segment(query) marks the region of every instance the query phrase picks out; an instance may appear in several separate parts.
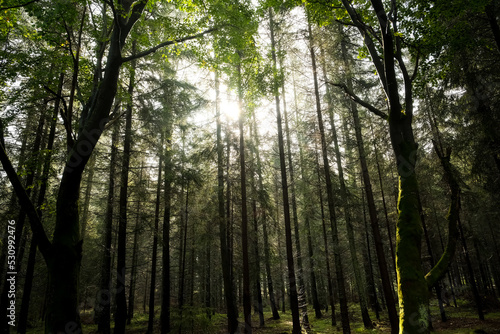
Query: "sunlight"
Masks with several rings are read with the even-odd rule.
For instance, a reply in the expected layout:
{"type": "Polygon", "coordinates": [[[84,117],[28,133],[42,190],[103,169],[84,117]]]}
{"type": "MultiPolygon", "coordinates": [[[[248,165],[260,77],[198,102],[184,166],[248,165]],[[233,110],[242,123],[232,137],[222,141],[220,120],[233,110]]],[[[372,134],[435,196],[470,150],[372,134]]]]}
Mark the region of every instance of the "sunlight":
{"type": "Polygon", "coordinates": [[[240,109],[238,103],[235,101],[225,99],[220,102],[220,108],[221,114],[225,116],[227,120],[233,121],[237,120],[240,114],[240,109]]]}

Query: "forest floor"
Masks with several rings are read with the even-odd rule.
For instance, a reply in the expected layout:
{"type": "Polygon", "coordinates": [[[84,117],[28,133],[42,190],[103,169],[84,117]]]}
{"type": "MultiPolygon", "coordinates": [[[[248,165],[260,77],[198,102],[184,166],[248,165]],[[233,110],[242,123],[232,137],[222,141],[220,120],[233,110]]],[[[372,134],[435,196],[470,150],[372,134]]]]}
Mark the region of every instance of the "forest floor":
{"type": "MultiPolygon", "coordinates": [[[[451,306],[444,308],[449,321],[441,322],[437,305],[431,305],[431,314],[435,333],[446,334],[471,334],[475,333],[500,334],[500,309],[492,310],[485,312],[485,321],[479,320],[474,308],[466,305],[456,308],[451,306]]],[[[209,319],[205,311],[199,310],[186,310],[183,316],[182,325],[182,333],[211,334],[221,334],[226,333],[226,318],[224,314],[215,314],[209,319]]],[[[259,319],[257,314],[252,315],[253,332],[259,334],[287,334],[292,332],[292,320],[290,312],[280,313],[281,319],[273,321],[270,309],[264,312],[265,326],[258,328],[259,319]]],[[[381,320],[376,320],[374,313],[370,312],[374,326],[371,330],[364,329],[359,310],[356,305],[352,305],[349,310],[352,333],[379,334],[390,333],[389,323],[382,310],[381,315],[381,320]]],[[[337,326],[331,327],[331,313],[323,313],[323,317],[319,319],[314,318],[314,311],[310,308],[309,313],[310,328],[309,334],[342,333],[340,318],[337,314],[337,326]]],[[[147,328],[148,320],[148,314],[137,314],[127,327],[126,334],[144,334],[147,328]]],[[[97,327],[92,322],[92,314],[82,314],[83,333],[90,334],[97,333],[97,327]]],[[[173,315],[172,323],[175,328],[171,333],[179,333],[179,317],[173,315]]],[[[31,329],[26,333],[37,334],[43,333],[43,327],[40,323],[40,327],[31,329]]],[[[154,327],[159,327],[157,322],[154,327]]]]}

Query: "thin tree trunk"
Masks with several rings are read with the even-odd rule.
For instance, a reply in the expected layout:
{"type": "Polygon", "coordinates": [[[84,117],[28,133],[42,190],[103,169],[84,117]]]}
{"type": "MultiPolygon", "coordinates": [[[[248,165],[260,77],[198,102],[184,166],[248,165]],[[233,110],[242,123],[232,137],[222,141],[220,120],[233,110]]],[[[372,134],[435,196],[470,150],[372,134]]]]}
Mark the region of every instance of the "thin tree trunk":
{"type": "Polygon", "coordinates": [[[478,290],[477,285],[475,278],[474,272],[470,258],[466,240],[462,225],[460,218],[458,220],[458,226],[463,249],[463,254],[465,259],[466,265],[467,270],[472,292],[476,306],[477,313],[479,320],[484,320],[484,313],[482,309],[482,304],[481,297],[478,290]]]}
{"type": "Polygon", "coordinates": [[[269,294],[270,305],[274,320],[280,319],[275,298],[271,269],[270,250],[267,227],[268,209],[265,197],[265,191],[263,183],[262,168],[260,154],[260,141],[255,117],[255,113],[253,113],[253,135],[255,143],[256,165],[258,180],[258,192],[262,210],[262,225],[263,233],[264,253],[264,257],[267,279],[267,286],[269,294]]]}
{"type": "MultiPolygon", "coordinates": [[[[256,148],[256,144],[254,140],[252,151],[250,149],[251,157],[250,155],[251,163],[251,186],[253,195],[252,198],[252,207],[253,229],[251,236],[253,256],[254,258],[254,265],[252,270],[254,273],[253,277],[255,289],[254,302],[254,312],[259,314],[259,327],[264,327],[264,317],[263,308],[262,291],[260,273],[260,263],[259,248],[258,227],[257,200],[258,195],[255,183],[255,177],[252,176],[256,173],[254,152],[256,148]]],[[[255,133],[254,129],[255,119],[252,120],[254,121],[250,123],[250,134],[255,133]]]]}
{"type": "MultiPolygon", "coordinates": [[[[224,176],[223,163],[224,155],[223,151],[224,149],[222,141],[222,127],[220,117],[219,79],[219,74],[216,70],[215,77],[216,111],[217,123],[217,167],[218,189],[218,212],[219,234],[222,272],[223,276],[224,292],[228,322],[228,332],[232,334],[236,333],[238,326],[238,313],[234,291],[234,284],[231,273],[230,254],[228,245],[227,230],[227,223],[230,219],[229,210],[225,216],[224,197],[224,176]]],[[[228,198],[230,193],[229,188],[229,182],[227,182],[227,190],[228,198]]],[[[227,203],[229,209],[229,197],[227,203]]],[[[228,152],[228,160],[229,158],[229,150],[228,152]]],[[[229,160],[227,166],[229,167],[229,160]]]]}
{"type": "Polygon", "coordinates": [[[170,226],[171,212],[172,184],[173,176],[171,171],[172,169],[172,154],[171,150],[172,132],[172,123],[168,120],[165,131],[165,136],[167,143],[165,149],[162,145],[162,150],[164,150],[165,164],[164,189],[164,216],[162,229],[162,278],[161,301],[160,329],[162,333],[169,333],[171,329],[170,312],[171,285],[170,268],[170,226]]]}
{"type": "Polygon", "coordinates": [[[310,41],[309,49],[311,58],[313,74],[315,96],[316,100],[316,109],[321,142],[321,148],[325,173],[325,179],[327,191],[327,198],[330,217],[330,222],[332,230],[333,248],[339,298],[343,333],[350,333],[350,325],[344,275],[342,265],[340,250],[340,245],[338,235],[338,231],[337,222],[334,204],[333,186],[332,184],[330,166],[328,158],[327,147],[321,108],[317,75],[316,58],[314,49],[312,31],[310,22],[308,22],[309,43],[310,41]]]}
{"type": "Polygon", "coordinates": [[[244,319],[244,333],[252,334],[251,313],[250,273],[248,248],[248,223],[247,202],[246,179],[245,148],[243,118],[244,118],[243,105],[243,90],[242,83],[241,64],[238,63],[237,71],[238,81],[238,95],[240,112],[239,119],[239,132],[240,168],[241,198],[241,213],[242,217],[241,226],[243,269],[243,297],[244,319]]]}
{"type": "Polygon", "coordinates": [[[156,193],[155,210],[154,220],[153,241],[153,248],[151,270],[150,297],[149,295],[149,306],[148,327],[146,333],[153,333],[154,324],[155,306],[156,279],[157,263],[157,255],[158,241],[159,225],[160,205],[161,197],[163,158],[164,136],[164,132],[161,133],[160,146],[161,150],[159,156],[158,172],[156,193]]]}
{"type": "MultiPolygon", "coordinates": [[[[298,297],[293,256],[293,252],[291,226],[290,211],[288,188],[287,173],[285,158],[283,133],[281,111],[280,113],[279,102],[278,87],[275,87],[274,95],[275,95],[277,119],[279,156],[281,175],[283,199],[283,204],[285,224],[285,231],[286,249],[288,269],[289,288],[293,327],[292,332],[294,334],[299,334],[301,331],[300,326],[298,297]]],[[[272,8],[269,9],[271,27],[274,26],[272,8]]],[[[272,54],[274,67],[276,70],[276,54],[273,47],[272,54]]],[[[271,35],[272,43],[274,46],[274,30],[271,28],[271,35]]]]}
{"type": "Polygon", "coordinates": [[[100,289],[97,294],[95,305],[95,320],[98,325],[98,333],[110,334],[110,317],[111,295],[110,287],[111,285],[111,253],[113,222],[114,200],[115,179],[118,150],[117,145],[119,134],[119,123],[117,122],[113,127],[111,143],[111,155],[110,159],[108,191],[106,209],[106,213],[104,221],[103,242],[103,257],[100,275],[100,289]]]}
{"type": "MultiPolygon", "coordinates": [[[[126,108],[126,115],[125,134],[123,154],[120,189],[119,220],[118,235],[117,258],[116,297],[116,301],[117,307],[115,315],[115,323],[114,334],[124,334],[127,317],[127,311],[125,279],[126,272],[127,216],[128,190],[129,170],[132,140],[132,102],[129,101],[126,108]]],[[[128,92],[131,100],[135,82],[135,65],[133,65],[131,71],[128,92]]]]}
{"type": "MultiPolygon", "coordinates": [[[[344,175],[336,127],[332,108],[330,100],[330,93],[328,85],[326,88],[328,109],[332,131],[332,136],[333,140],[340,187],[341,206],[344,208],[344,214],[347,232],[350,253],[351,261],[354,272],[356,289],[359,297],[361,313],[364,326],[367,329],[372,329],[373,325],[368,312],[366,299],[365,286],[360,271],[353,226],[352,225],[352,220],[350,206],[344,175]]],[[[326,83],[327,80],[326,65],[324,60],[322,64],[323,70],[323,76],[326,83]]],[[[321,53],[324,54],[323,49],[321,49],[321,53]]],[[[346,51],[343,47],[342,52],[346,51]]]]}
{"type": "MultiPolygon", "coordinates": [[[[379,223],[372,190],[370,177],[366,160],[366,156],[357,106],[354,102],[350,102],[350,107],[353,118],[356,138],[360,160],[363,180],[372,230],[378,262],[379,269],[381,277],[384,296],[391,325],[391,330],[393,334],[399,332],[398,319],[392,285],[390,280],[385,253],[383,247],[383,243],[380,231],[379,223]]],[[[345,44],[346,43],[342,42],[342,51],[345,65],[349,66],[345,44]]],[[[350,90],[353,82],[348,79],[348,82],[350,90]]]]}
{"type": "MultiPolygon", "coordinates": [[[[140,201],[138,198],[136,214],[136,218],[134,230],[133,248],[132,255],[132,263],[130,279],[128,301],[128,305],[127,324],[131,324],[134,315],[135,301],[135,295],[137,276],[138,255],[137,254],[138,251],[139,235],[140,209],[141,205],[140,201]]],[[[143,165],[141,168],[139,183],[140,185],[142,182],[142,173],[143,165]]]]}
{"type": "MultiPolygon", "coordinates": [[[[323,239],[325,247],[325,256],[327,273],[328,287],[328,300],[330,304],[331,314],[331,326],[336,326],[337,325],[335,313],[335,307],[334,294],[331,274],[330,263],[330,258],[329,253],[327,232],[326,223],[326,219],[324,209],[324,202],[322,188],[321,186],[323,183],[321,179],[321,173],[319,160],[319,156],[317,147],[315,142],[316,168],[318,181],[318,185],[317,185],[320,203],[321,214],[323,234],[323,239]]],[[[302,148],[300,148],[300,158],[302,162],[303,157],[302,148]]]]}
{"type": "Polygon", "coordinates": [[[381,169],[378,157],[378,151],[375,137],[372,124],[370,121],[370,126],[372,137],[374,137],[373,142],[375,161],[376,162],[378,178],[381,191],[382,200],[387,231],[392,261],[392,265],[394,269],[395,278],[397,276],[396,267],[395,262],[396,264],[395,253],[393,243],[392,232],[388,216],[388,212],[385,197],[382,176],[381,169]]]}
{"type": "MultiPolygon", "coordinates": [[[[33,235],[32,242],[30,246],[28,261],[22,298],[18,327],[18,333],[25,333],[27,328],[28,314],[30,301],[36,256],[36,252],[38,243],[35,235],[33,235]]],[[[44,162],[40,183],[40,189],[38,197],[37,206],[38,215],[41,219],[43,213],[41,208],[45,201],[45,196],[47,189],[54,142],[57,122],[57,116],[59,109],[60,99],[57,99],[54,105],[54,109],[50,125],[50,131],[48,136],[46,149],[48,153],[44,162]]],[[[61,73],[59,79],[58,92],[61,92],[65,74],[61,73]]]]}
{"type": "Polygon", "coordinates": [[[82,240],[84,240],[88,222],[89,218],[89,208],[93,182],[94,168],[96,157],[95,153],[89,160],[88,164],[86,168],[88,171],[87,180],[86,182],[87,186],[85,191],[85,195],[84,199],[82,216],[81,217],[81,232],[80,232],[82,240]]]}

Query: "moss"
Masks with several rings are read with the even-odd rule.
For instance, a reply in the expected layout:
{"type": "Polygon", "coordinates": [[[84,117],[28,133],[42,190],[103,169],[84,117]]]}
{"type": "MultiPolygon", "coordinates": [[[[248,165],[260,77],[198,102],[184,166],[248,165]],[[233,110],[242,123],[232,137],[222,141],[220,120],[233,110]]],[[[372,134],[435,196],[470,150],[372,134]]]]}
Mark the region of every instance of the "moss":
{"type": "Polygon", "coordinates": [[[428,306],[429,298],[428,291],[421,264],[421,240],[423,232],[418,206],[418,187],[415,172],[400,178],[400,187],[398,203],[398,209],[399,215],[397,223],[396,240],[396,260],[398,287],[398,291],[400,314],[400,333],[428,333],[428,306]]]}

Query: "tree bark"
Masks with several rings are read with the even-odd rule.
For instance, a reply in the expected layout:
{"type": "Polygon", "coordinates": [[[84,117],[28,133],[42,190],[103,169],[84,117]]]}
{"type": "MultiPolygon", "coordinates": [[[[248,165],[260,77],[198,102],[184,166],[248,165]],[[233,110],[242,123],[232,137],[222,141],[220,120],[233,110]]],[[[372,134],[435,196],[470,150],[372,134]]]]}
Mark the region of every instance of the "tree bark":
{"type": "MultiPolygon", "coordinates": [[[[283,199],[283,205],[285,225],[286,255],[287,255],[288,273],[290,301],[290,305],[291,309],[293,326],[292,333],[297,334],[301,332],[300,326],[298,297],[297,290],[297,284],[295,276],[295,272],[293,255],[290,210],[288,188],[287,174],[285,158],[283,133],[281,113],[279,107],[278,85],[275,85],[275,94],[277,119],[279,156],[281,175],[281,183],[283,199]]],[[[273,51],[273,58],[274,68],[276,68],[276,57],[274,49],[273,51]]],[[[271,27],[273,26],[272,22],[272,7],[269,11],[270,15],[271,27]]],[[[274,33],[271,29],[272,38],[274,41],[274,33]]]]}
{"type": "Polygon", "coordinates": [[[98,333],[110,334],[110,323],[111,289],[111,251],[113,224],[115,181],[117,159],[118,151],[119,123],[117,122],[113,127],[111,142],[111,154],[110,158],[108,191],[105,217],[104,221],[103,242],[103,249],[104,249],[100,275],[100,289],[97,293],[95,305],[95,321],[98,325],[98,333]]]}
{"type": "Polygon", "coordinates": [[[148,327],[146,333],[149,334],[153,333],[154,326],[156,283],[157,259],[158,238],[159,228],[160,203],[161,201],[162,176],[163,160],[164,136],[164,132],[161,133],[160,145],[159,160],[156,195],[155,208],[154,224],[153,237],[153,248],[151,270],[150,295],[149,296],[149,306],[148,327]]]}
{"type": "Polygon", "coordinates": [[[164,216],[162,230],[162,278],[161,301],[160,329],[162,333],[169,333],[171,329],[170,302],[171,295],[170,258],[170,228],[171,210],[172,188],[173,176],[171,171],[172,169],[172,154],[171,150],[172,134],[172,122],[167,122],[165,132],[165,136],[167,143],[165,149],[163,146],[165,161],[164,192],[164,216]]]}
{"type": "MultiPolygon", "coordinates": [[[[224,292],[228,322],[228,332],[232,334],[236,333],[238,326],[238,313],[234,291],[234,287],[231,273],[230,256],[228,247],[227,230],[226,224],[229,217],[226,217],[224,203],[224,178],[223,161],[224,157],[223,151],[224,149],[222,141],[222,127],[220,118],[219,75],[216,71],[215,78],[216,110],[217,126],[217,137],[216,141],[217,145],[217,160],[218,196],[218,212],[219,234],[222,272],[223,276],[224,292]]],[[[227,186],[229,187],[229,182],[227,186]]],[[[227,191],[229,194],[229,189],[227,191]]]]}
{"type": "Polygon", "coordinates": [[[243,120],[244,116],[243,109],[243,93],[241,67],[241,63],[238,63],[237,73],[238,79],[238,93],[240,113],[239,118],[239,132],[240,168],[241,198],[241,211],[242,219],[241,223],[242,243],[243,273],[243,297],[244,319],[244,333],[252,334],[251,312],[250,275],[248,245],[248,223],[247,202],[246,179],[245,150],[244,131],[243,120]]]}
{"type": "Polygon", "coordinates": [[[316,58],[314,49],[312,31],[310,22],[308,20],[309,48],[311,58],[313,75],[315,97],[316,101],[316,108],[321,144],[321,149],[325,174],[325,180],[327,191],[327,200],[329,212],[329,218],[332,230],[332,242],[337,282],[337,286],[339,295],[342,329],[344,334],[350,333],[350,325],[344,275],[341,258],[337,222],[334,203],[333,186],[330,173],[331,173],[328,157],[327,147],[319,93],[317,73],[316,58]]]}
{"type": "Polygon", "coordinates": [[[274,320],[280,319],[276,302],[272,277],[270,258],[271,258],[269,241],[267,228],[268,214],[269,207],[266,202],[264,185],[263,182],[262,167],[260,155],[260,141],[257,129],[257,125],[254,112],[253,117],[253,135],[255,142],[256,166],[256,170],[258,178],[258,194],[262,209],[262,226],[263,232],[264,254],[264,260],[266,269],[267,283],[270,301],[270,305],[274,320]]]}

